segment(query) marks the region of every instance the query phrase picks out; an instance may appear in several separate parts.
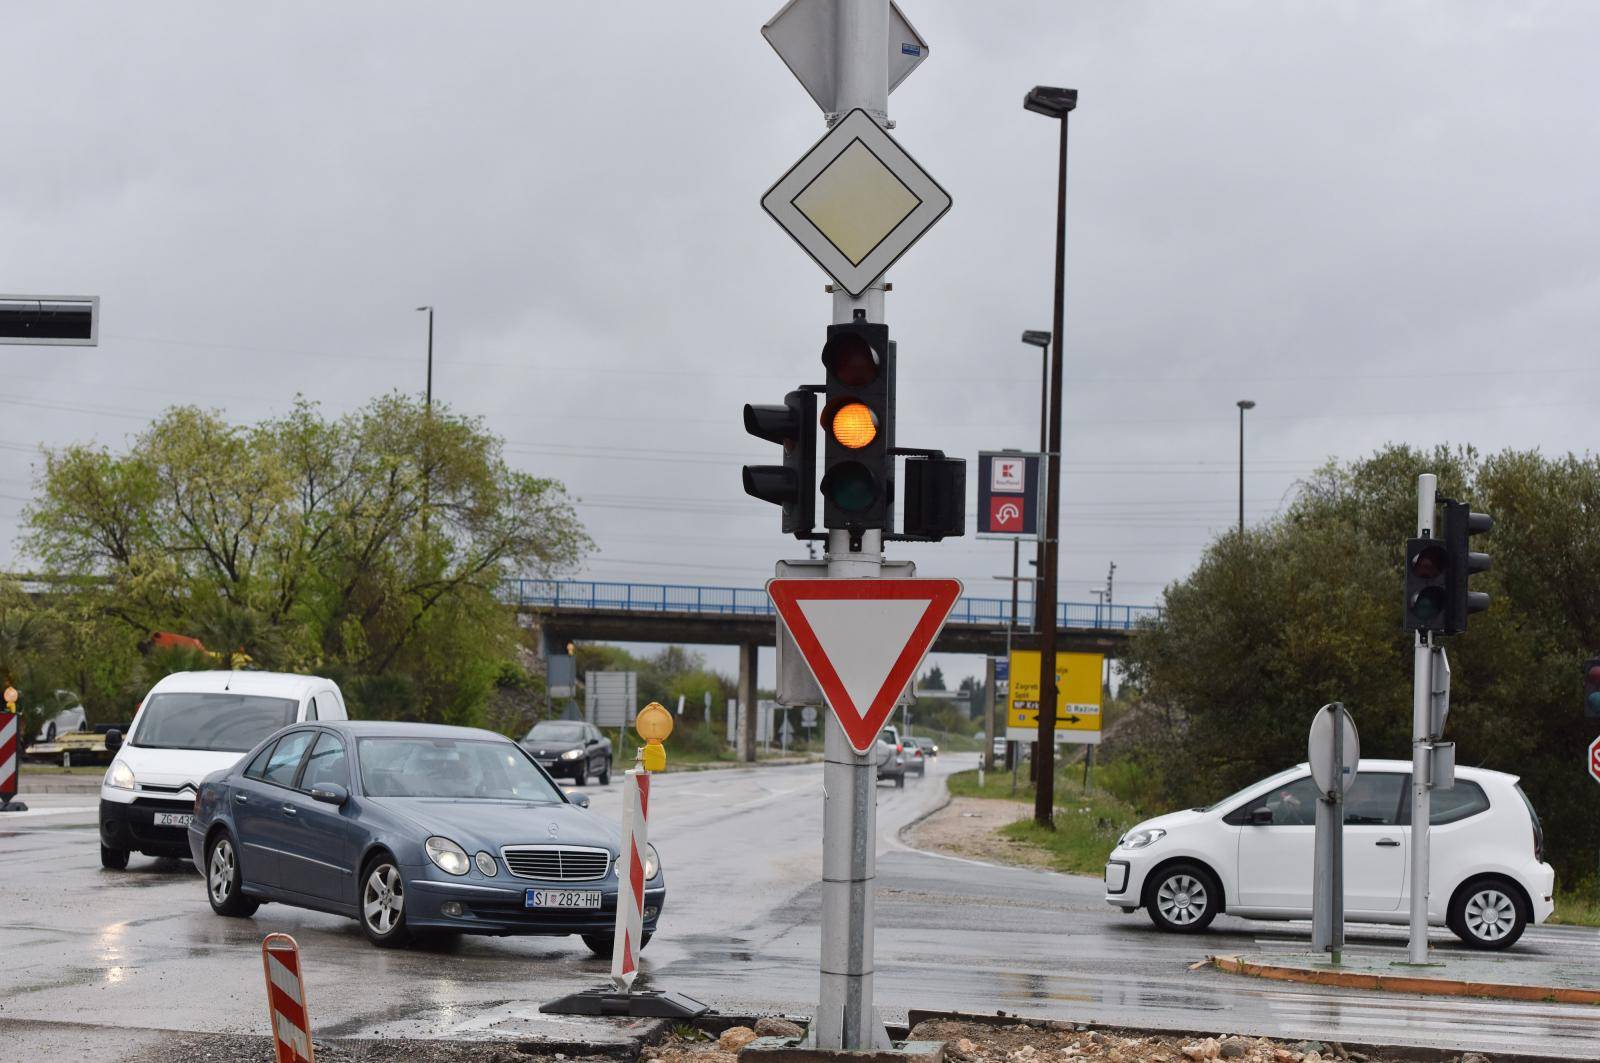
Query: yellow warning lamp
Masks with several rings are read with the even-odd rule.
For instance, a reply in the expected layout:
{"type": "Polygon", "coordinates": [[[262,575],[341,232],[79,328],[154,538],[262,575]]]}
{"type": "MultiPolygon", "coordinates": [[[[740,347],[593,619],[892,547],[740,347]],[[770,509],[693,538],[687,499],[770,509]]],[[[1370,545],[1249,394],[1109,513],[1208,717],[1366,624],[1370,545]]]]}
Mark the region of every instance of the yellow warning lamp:
{"type": "Polygon", "coordinates": [[[663,771],[666,766],[666,753],[663,742],[673,731],[672,715],[658,702],[652,702],[639,711],[635,723],[635,729],[646,744],[639,753],[644,767],[648,771],[663,771]]]}
{"type": "Polygon", "coordinates": [[[833,436],[840,444],[851,449],[859,449],[871,444],[878,434],[877,418],[865,403],[853,402],[840,407],[833,415],[830,426],[833,436]]]}
{"type": "Polygon", "coordinates": [[[5,711],[11,713],[16,713],[16,701],[18,700],[19,694],[16,689],[8,684],[4,692],[5,711]]]}

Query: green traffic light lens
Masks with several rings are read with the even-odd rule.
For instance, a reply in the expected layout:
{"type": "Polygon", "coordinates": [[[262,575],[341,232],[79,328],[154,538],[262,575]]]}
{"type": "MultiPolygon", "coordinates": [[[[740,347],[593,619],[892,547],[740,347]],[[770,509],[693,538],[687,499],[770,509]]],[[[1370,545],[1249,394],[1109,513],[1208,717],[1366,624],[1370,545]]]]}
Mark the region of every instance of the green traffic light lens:
{"type": "Polygon", "coordinates": [[[1587,710],[1589,715],[1594,716],[1600,716],[1600,691],[1596,691],[1588,695],[1587,702],[1587,710]]]}
{"type": "Polygon", "coordinates": [[[877,481],[868,468],[859,462],[847,462],[835,466],[825,475],[821,486],[824,494],[834,505],[847,512],[860,512],[870,507],[877,500],[879,492],[877,481]]]}
{"type": "Polygon", "coordinates": [[[1416,595],[1412,603],[1412,612],[1419,619],[1425,622],[1433,620],[1443,614],[1445,605],[1445,595],[1443,589],[1435,587],[1425,589],[1416,595]]]}

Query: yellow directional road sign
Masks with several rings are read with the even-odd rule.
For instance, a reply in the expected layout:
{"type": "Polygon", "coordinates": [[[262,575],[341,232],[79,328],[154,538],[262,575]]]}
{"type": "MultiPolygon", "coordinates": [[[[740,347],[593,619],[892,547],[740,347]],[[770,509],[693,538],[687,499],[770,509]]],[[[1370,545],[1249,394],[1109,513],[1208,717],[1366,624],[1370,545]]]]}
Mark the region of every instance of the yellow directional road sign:
{"type": "MultiPolygon", "coordinates": [[[[1098,744],[1101,739],[1102,675],[1104,664],[1103,654],[1065,652],[1056,654],[1057,709],[1055,729],[1056,741],[1077,744],[1098,744]]],[[[1032,741],[1037,734],[1040,693],[1040,653],[1036,651],[1013,651],[1010,656],[1010,678],[1007,710],[1008,738],[1015,741],[1032,741]]]]}

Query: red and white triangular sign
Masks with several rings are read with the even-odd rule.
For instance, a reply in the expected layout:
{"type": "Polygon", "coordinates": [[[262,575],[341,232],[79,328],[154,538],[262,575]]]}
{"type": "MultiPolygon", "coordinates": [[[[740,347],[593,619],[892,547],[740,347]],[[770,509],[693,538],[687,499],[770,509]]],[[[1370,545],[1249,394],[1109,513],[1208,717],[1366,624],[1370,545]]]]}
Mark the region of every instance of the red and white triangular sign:
{"type": "Polygon", "coordinates": [[[959,597],[962,587],[958,580],[905,578],[825,579],[780,578],[768,581],[767,591],[855,751],[867,754],[902,692],[906,689],[959,597]]]}

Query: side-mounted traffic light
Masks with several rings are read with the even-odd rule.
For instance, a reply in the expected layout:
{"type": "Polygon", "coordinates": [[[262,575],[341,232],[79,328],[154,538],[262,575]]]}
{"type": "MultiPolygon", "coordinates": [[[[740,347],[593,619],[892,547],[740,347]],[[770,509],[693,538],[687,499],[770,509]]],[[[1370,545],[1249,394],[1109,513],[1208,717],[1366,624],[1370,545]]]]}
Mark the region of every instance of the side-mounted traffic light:
{"type": "Polygon", "coordinates": [[[1470,536],[1491,530],[1493,519],[1486,514],[1472,512],[1467,503],[1445,499],[1443,529],[1450,560],[1448,575],[1449,603],[1446,632],[1452,634],[1466,631],[1469,615],[1489,609],[1490,596],[1487,592],[1473,591],[1468,586],[1469,576],[1491,569],[1491,559],[1488,554],[1470,550],[1470,536]]]}
{"type": "Polygon", "coordinates": [[[744,489],[748,495],[783,506],[782,531],[800,538],[809,538],[815,526],[816,443],[816,395],[811,391],[797,390],[786,394],[784,405],[744,405],[744,424],[747,432],[765,440],[781,444],[784,448],[783,465],[745,465],[742,474],[744,489]]]}
{"type": "Polygon", "coordinates": [[[894,492],[894,353],[886,325],[867,322],[864,311],[857,310],[850,322],[829,326],[821,358],[826,372],[820,421],[825,437],[822,459],[823,526],[829,529],[848,529],[855,533],[867,529],[891,530],[894,492]]]}
{"type": "Polygon", "coordinates": [[[1585,695],[1584,700],[1584,716],[1591,718],[1600,718],[1600,657],[1592,657],[1584,665],[1583,675],[1585,695]]]}
{"type": "Polygon", "coordinates": [[[1449,608],[1449,580],[1450,560],[1444,539],[1413,538],[1406,541],[1404,591],[1405,601],[1404,630],[1446,633],[1449,608]]]}

